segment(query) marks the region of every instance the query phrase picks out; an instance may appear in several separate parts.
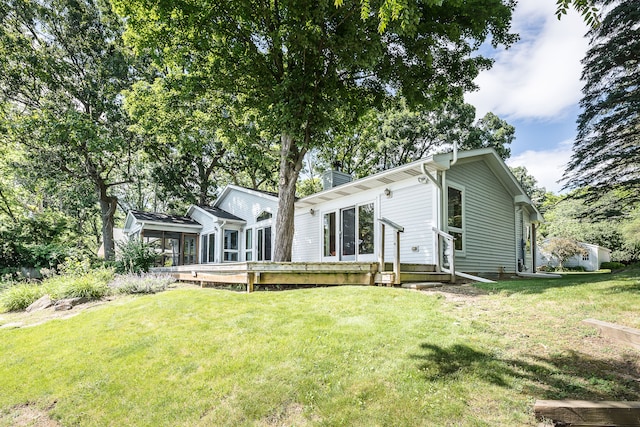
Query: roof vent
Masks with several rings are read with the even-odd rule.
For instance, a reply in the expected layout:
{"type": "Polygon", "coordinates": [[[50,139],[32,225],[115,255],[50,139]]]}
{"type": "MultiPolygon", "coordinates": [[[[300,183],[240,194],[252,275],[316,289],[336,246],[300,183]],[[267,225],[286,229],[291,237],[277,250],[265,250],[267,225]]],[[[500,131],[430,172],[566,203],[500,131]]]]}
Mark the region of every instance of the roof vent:
{"type": "Polygon", "coordinates": [[[347,183],[352,181],[351,175],[335,170],[330,170],[322,174],[322,178],[323,190],[327,190],[347,183]]]}

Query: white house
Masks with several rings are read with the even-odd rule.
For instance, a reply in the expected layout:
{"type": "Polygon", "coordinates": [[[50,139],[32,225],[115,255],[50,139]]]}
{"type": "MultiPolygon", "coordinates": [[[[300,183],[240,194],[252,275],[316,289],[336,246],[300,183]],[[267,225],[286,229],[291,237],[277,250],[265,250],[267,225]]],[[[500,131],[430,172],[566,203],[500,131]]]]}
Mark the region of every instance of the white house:
{"type": "MultiPolygon", "coordinates": [[[[611,250],[607,248],[594,244],[590,244],[585,242],[578,242],[578,244],[586,250],[585,254],[576,255],[570,258],[564,263],[564,267],[582,267],[586,271],[595,271],[599,270],[602,263],[611,261],[611,250]]],[[[558,267],[559,263],[557,259],[555,259],[543,251],[537,251],[537,260],[536,264],[539,266],[547,266],[558,267]]]]}
{"type": "MultiPolygon", "coordinates": [[[[364,262],[393,261],[399,253],[401,263],[438,265],[445,268],[455,259],[456,270],[470,273],[492,275],[522,271],[535,272],[535,227],[543,219],[512,173],[492,148],[438,154],[352,182],[343,175],[330,176],[325,181],[336,186],[295,201],[295,229],[292,256],[294,262],[332,262],[355,261],[364,262]],[[450,256],[452,249],[456,258],[450,256]]],[[[266,261],[272,258],[271,249],[276,239],[275,221],[278,200],[277,195],[229,185],[211,207],[191,206],[187,213],[188,222],[183,217],[167,218],[161,225],[182,231],[181,263],[219,263],[243,261],[266,261]]],[[[145,222],[139,212],[128,215],[124,230],[127,235],[149,236],[147,230],[156,235],[158,222],[145,222]]]]}
{"type": "Polygon", "coordinates": [[[145,242],[155,245],[159,255],[157,266],[170,266],[203,263],[215,263],[270,260],[275,236],[273,229],[278,200],[276,194],[230,185],[225,188],[212,206],[190,206],[186,216],[174,216],[165,214],[130,211],[125,221],[124,234],[130,238],[140,238],[145,242]]]}
{"type": "MultiPolygon", "coordinates": [[[[382,251],[382,228],[377,220],[384,219],[403,228],[400,243],[401,263],[434,264],[439,262],[439,235],[447,234],[454,237],[456,270],[479,274],[513,273],[517,271],[535,271],[533,252],[535,247],[535,226],[543,219],[516,179],[495,151],[487,148],[457,153],[438,154],[358,180],[347,183],[298,200],[296,208],[293,261],[375,261],[382,251]]],[[[384,249],[385,261],[393,261],[393,229],[386,226],[384,240],[388,248],[384,249]]]]}

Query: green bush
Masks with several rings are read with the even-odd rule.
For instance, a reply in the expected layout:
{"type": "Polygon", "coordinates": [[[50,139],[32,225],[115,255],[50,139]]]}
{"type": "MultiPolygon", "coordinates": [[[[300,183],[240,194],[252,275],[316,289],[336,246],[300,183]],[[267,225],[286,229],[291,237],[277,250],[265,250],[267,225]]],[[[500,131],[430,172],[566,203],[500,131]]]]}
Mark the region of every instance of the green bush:
{"type": "Polygon", "coordinates": [[[148,272],[155,262],[157,254],[152,246],[137,239],[131,239],[125,243],[118,245],[118,259],[116,263],[116,269],[118,273],[135,273],[148,272]]]}
{"type": "Polygon", "coordinates": [[[168,275],[160,275],[146,274],[142,275],[136,274],[128,274],[124,275],[119,275],[108,285],[112,290],[119,293],[124,294],[154,293],[164,291],[168,286],[176,281],[174,278],[168,275]]]}
{"type": "Polygon", "coordinates": [[[604,269],[617,270],[621,269],[625,267],[625,265],[619,262],[604,262],[600,264],[600,269],[604,269]]]}
{"type": "Polygon", "coordinates": [[[0,305],[4,311],[18,311],[25,310],[26,308],[45,294],[45,288],[41,285],[29,283],[21,283],[9,287],[0,294],[0,305]]]}

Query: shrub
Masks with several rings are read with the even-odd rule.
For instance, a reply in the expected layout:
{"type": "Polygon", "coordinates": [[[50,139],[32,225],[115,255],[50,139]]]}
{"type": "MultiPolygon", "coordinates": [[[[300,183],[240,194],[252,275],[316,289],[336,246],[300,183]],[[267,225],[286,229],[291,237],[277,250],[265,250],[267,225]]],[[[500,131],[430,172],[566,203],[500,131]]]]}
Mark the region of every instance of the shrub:
{"type": "Polygon", "coordinates": [[[148,272],[155,262],[157,254],[156,253],[154,247],[137,239],[132,239],[122,244],[118,244],[119,252],[118,261],[117,259],[116,268],[119,273],[135,273],[148,272]]]}
{"type": "Polygon", "coordinates": [[[26,308],[45,294],[45,289],[42,285],[27,283],[23,283],[21,284],[13,285],[4,290],[0,296],[0,304],[2,307],[3,311],[16,311],[25,310],[26,308]]]}
{"type": "Polygon", "coordinates": [[[626,266],[622,263],[618,262],[604,262],[600,264],[600,269],[605,269],[616,270],[624,268],[626,266]]]}
{"type": "Polygon", "coordinates": [[[135,274],[128,274],[124,275],[118,275],[109,285],[110,288],[116,292],[124,294],[153,293],[164,291],[168,286],[176,281],[172,276],[166,275],[159,275],[147,274],[143,275],[135,274]]]}
{"type": "Polygon", "coordinates": [[[99,299],[108,294],[109,289],[105,283],[90,274],[74,278],[68,278],[61,290],[60,294],[62,298],[78,298],[83,297],[92,300],[99,299]]]}

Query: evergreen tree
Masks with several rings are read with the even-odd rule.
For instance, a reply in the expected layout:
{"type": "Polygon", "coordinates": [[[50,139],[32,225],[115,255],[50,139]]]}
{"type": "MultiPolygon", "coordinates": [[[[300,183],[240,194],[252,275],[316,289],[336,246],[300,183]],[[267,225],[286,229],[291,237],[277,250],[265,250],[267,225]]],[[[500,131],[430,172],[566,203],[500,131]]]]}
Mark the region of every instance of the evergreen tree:
{"type": "Polygon", "coordinates": [[[581,105],[583,111],[578,120],[578,132],[574,147],[574,153],[564,177],[568,188],[590,187],[590,195],[598,197],[614,186],[634,190],[633,194],[638,197],[637,189],[640,184],[640,27],[640,2],[636,0],[603,0],[602,4],[604,13],[601,24],[590,32],[591,38],[590,47],[584,60],[583,79],[585,83],[581,105]]]}

